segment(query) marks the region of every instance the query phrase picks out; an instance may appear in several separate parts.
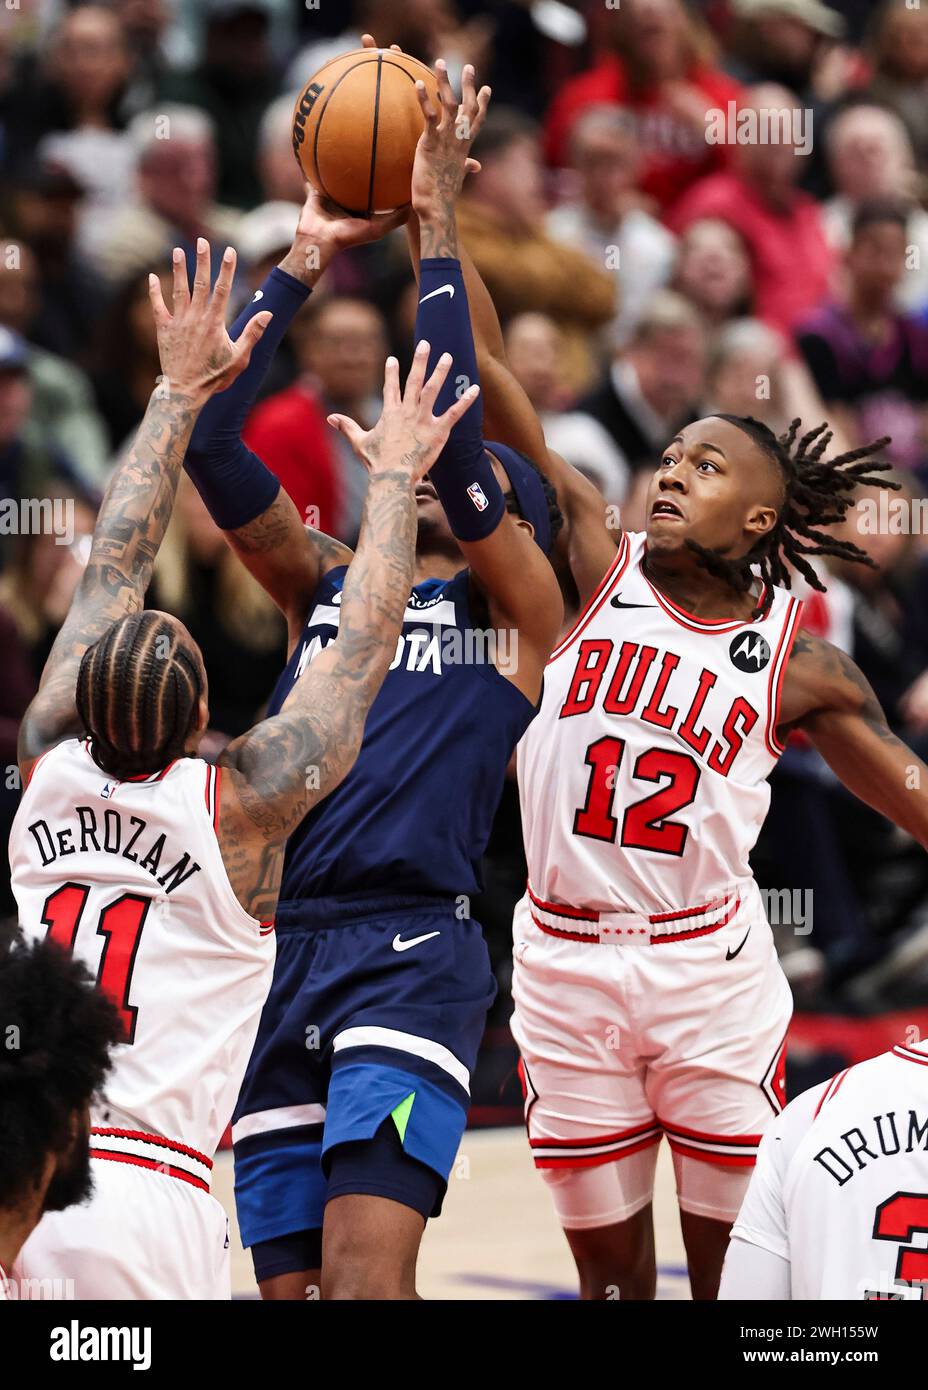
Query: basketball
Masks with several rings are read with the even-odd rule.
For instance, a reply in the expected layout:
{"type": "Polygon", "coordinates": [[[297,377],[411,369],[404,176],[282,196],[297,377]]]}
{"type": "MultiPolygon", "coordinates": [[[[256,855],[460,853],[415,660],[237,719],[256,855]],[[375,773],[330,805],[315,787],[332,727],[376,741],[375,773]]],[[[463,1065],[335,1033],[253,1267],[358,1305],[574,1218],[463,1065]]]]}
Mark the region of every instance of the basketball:
{"type": "Polygon", "coordinates": [[[327,62],[307,83],[295,105],[292,132],[294,152],[306,178],[325,196],[348,212],[361,216],[395,208],[409,202],[415,149],[424,124],[415,89],[416,80],[422,79],[437,106],[437,83],[431,71],[417,59],[387,50],[359,49],[327,62]]]}

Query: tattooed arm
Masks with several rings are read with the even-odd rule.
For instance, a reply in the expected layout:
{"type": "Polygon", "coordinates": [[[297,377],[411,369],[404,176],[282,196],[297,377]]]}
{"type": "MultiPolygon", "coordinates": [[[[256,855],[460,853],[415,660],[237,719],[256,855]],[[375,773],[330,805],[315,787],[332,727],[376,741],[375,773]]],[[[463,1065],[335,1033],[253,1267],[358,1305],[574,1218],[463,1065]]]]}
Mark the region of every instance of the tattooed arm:
{"type": "MultiPolygon", "coordinates": [[[[323,533],[305,526],[294,503],[281,486],[272,502],[242,525],[216,516],[229,544],[287,618],[290,650],[299,638],[311,599],[321,577],[331,568],[350,563],[352,550],[323,533]]],[[[240,431],[271,361],[270,339],[230,397],[212,402],[195,434],[187,466],[199,488],[207,480],[219,482],[220,494],[225,485],[221,480],[236,458],[244,480],[256,480],[260,491],[262,475],[269,476],[263,462],[243,445],[240,431]]],[[[311,292],[328,266],[343,250],[377,239],[406,220],[406,210],[364,218],[346,216],[309,187],[292,245],[276,269],[311,292]]],[[[300,308],[297,296],[273,283],[264,282],[276,305],[274,339],[279,339],[300,308]]],[[[233,332],[252,311],[249,305],[237,319],[233,332]]],[[[202,493],[212,512],[215,497],[202,493]]],[[[233,486],[235,508],[243,501],[233,486]]]]}
{"type": "Polygon", "coordinates": [[[183,458],[196,417],[210,395],[228,386],[246,366],[251,352],[270,320],[267,314],[257,316],[234,345],[226,334],[224,316],[235,267],[235,252],[227,249],[212,297],[209,292],[209,246],[202,238],[198,245],[196,276],[191,296],[183,252],[174,250],[174,316],[166,310],[156,275],[148,279],[158,338],[163,379],[151,398],[135,439],[110,480],[97,518],[89,561],[47,662],[38,690],[20,727],[18,756],[21,774],[26,780],[37,758],[50,746],[77,732],[76,685],[82,654],[121,618],[142,608],[154,563],[171,515],[183,458]]]}
{"type": "Polygon", "coordinates": [[[359,542],[344,583],[337,639],[310,661],[279,712],[229,745],[219,762],[227,772],[221,787],[220,845],[232,888],[247,911],[260,919],[272,915],[276,901],[285,841],[312,807],[336,787],[351,769],[360,749],[366,717],[393,658],[413,580],[417,521],[414,485],[430,469],[452,427],[477,397],[473,387],[442,416],[433,416],[433,406],[452,361],[446,354],[426,383],[427,344],[418,345],[404,393],[400,393],[398,363],[391,357],[386,364],[383,415],[369,433],[344,416],[332,416],[329,421],[345,434],[370,473],[359,542]]]}
{"type": "Polygon", "coordinates": [[[802,729],[848,789],[928,848],[928,768],[890,729],[876,695],[855,662],[831,644],[801,631],[796,638],[785,675],[778,734],[781,741],[793,729],[802,729]]]}

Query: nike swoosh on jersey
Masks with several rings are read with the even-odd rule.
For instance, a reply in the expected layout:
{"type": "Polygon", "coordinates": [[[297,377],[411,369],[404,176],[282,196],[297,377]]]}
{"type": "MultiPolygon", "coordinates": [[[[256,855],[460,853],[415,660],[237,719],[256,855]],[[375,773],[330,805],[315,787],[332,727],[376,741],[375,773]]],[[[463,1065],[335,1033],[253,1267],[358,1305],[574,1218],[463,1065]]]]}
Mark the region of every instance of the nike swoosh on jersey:
{"type": "Polygon", "coordinates": [[[450,299],[454,297],[455,290],[453,284],[446,284],[437,288],[419,300],[419,304],[423,304],[427,300],[437,295],[447,292],[450,299]]]}
{"type": "Polygon", "coordinates": [[[263,299],[264,295],[263,290],[258,289],[253,295],[252,302],[257,302],[263,299]]]}
{"type": "Polygon", "coordinates": [[[394,950],[399,952],[408,950],[423,942],[440,935],[440,931],[434,931],[423,935],[405,940],[402,940],[399,934],[394,937],[392,942],[392,946],[394,950]]]}
{"type": "Polygon", "coordinates": [[[725,960],[732,960],[740,953],[746,942],[751,930],[750,925],[745,935],[738,947],[733,951],[729,948],[726,953],[725,960]]]}
{"type": "Polygon", "coordinates": [[[613,597],[610,604],[615,608],[650,608],[655,605],[631,603],[623,601],[618,597],[613,597]]]}

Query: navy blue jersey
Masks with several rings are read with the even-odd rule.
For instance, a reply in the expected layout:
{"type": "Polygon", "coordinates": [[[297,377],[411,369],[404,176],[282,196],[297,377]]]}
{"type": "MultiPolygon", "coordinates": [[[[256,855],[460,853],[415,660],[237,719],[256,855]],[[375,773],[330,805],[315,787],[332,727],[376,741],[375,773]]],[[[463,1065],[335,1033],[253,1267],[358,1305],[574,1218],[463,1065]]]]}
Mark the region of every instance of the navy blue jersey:
{"type": "MultiPolygon", "coordinates": [[[[480,865],[511,753],[537,709],[487,658],[481,630],[474,630],[468,603],[469,573],[465,569],[449,580],[431,579],[413,587],[394,660],[369,714],[358,762],[341,785],[310,812],[287,843],[280,901],[372,893],[472,894],[480,890],[480,865]]],[[[325,575],[316,591],[304,630],[270,700],[269,714],[278,714],[295,681],[313,656],[336,637],[345,567],[336,567],[325,575]]]]}

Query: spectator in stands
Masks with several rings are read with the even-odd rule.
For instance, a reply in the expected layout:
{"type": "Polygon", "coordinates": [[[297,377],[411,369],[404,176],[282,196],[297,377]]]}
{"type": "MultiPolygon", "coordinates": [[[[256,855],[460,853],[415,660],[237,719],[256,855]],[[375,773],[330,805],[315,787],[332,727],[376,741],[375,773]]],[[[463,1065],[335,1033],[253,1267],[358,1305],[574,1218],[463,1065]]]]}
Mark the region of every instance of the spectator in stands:
{"type": "Polygon", "coordinates": [[[633,470],[647,463],[654,469],[660,453],[681,426],[697,418],[695,406],[704,388],[706,336],[698,311],[681,296],[666,289],[657,293],[644,313],[628,346],[614,359],[602,383],[579,404],[579,409],[593,416],[604,426],[633,470]]]}
{"type": "Polygon", "coordinates": [[[569,132],[582,109],[601,102],[620,104],[635,117],[643,155],[641,187],[663,210],[670,206],[689,185],[707,173],[728,165],[730,153],[724,146],[706,143],[706,111],[711,108],[727,109],[728,102],[740,99],[741,86],[713,65],[710,59],[711,47],[704,29],[689,15],[681,0],[625,0],[611,15],[607,32],[613,46],[591,69],[565,84],[551,102],[546,123],[546,155],[550,162],[561,165],[567,157],[569,132]]]}
{"type": "Polygon", "coordinates": [[[839,95],[850,75],[851,53],[847,50],[836,51],[834,42],[844,35],[845,21],[839,10],[820,0],[733,0],[730,7],[734,23],[725,41],[729,56],[726,68],[747,86],[768,82],[784,85],[799,95],[806,105],[820,96],[831,99],[839,95]],[[835,87],[835,67],[839,83],[835,87]]]}
{"type": "Polygon", "coordinates": [[[275,683],[286,646],[286,626],[282,616],[260,586],[237,560],[186,475],[181,477],[174,513],[156,562],[152,586],[146,600],[147,606],[169,611],[183,621],[203,654],[210,690],[210,752],[216,754],[223,743],[253,726],[275,683]]]}
{"type": "Polygon", "coordinates": [[[19,171],[9,187],[9,232],[30,246],[38,264],[38,305],[30,326],[30,340],[54,353],[79,360],[86,354],[88,341],[106,306],[105,286],[76,245],[77,215],[84,189],[66,168],[47,159],[38,159],[19,171]]]}
{"type": "Polygon", "coordinates": [[[340,435],[331,431],[325,423],[327,415],[338,412],[358,421],[365,429],[373,426],[381,412],[380,389],[387,350],[386,328],[380,313],[367,301],[339,298],[313,302],[293,323],[291,338],[300,375],[293,386],[258,405],[247,422],[243,438],[277,476],[307,522],[352,545],[356,541],[367,481],[367,473],[340,435]]]}
{"type": "Polygon", "coordinates": [[[826,239],[819,203],[796,187],[803,160],[795,151],[801,134],[793,117],[801,115],[796,98],[783,88],[764,85],[751,90],[744,105],[772,126],[784,114],[790,122],[792,140],[758,140],[736,145],[736,168],[710,176],[690,189],[677,206],[669,223],[680,233],[695,221],[708,217],[724,220],[742,235],[752,262],[756,316],[789,333],[801,317],[819,305],[828,294],[837,259],[826,239]]]}
{"type": "MultiPolygon", "coordinates": [[[[301,204],[305,195],[302,171],[294,155],[292,142],[293,114],[297,93],[288,93],[271,102],[263,114],[259,128],[257,154],[257,167],[264,198],[268,202],[293,202],[301,204]]],[[[315,69],[307,68],[307,75],[315,69]]]]}
{"type": "Polygon", "coordinates": [[[847,285],[844,296],[829,301],[801,324],[798,344],[831,417],[840,424],[852,447],[885,434],[892,437],[889,456],[902,466],[925,469],[928,458],[928,327],[895,308],[895,293],[904,275],[908,242],[907,209],[891,202],[876,201],[864,204],[855,215],[850,246],[846,254],[847,285]]]}
{"type": "Polygon", "coordinates": [[[127,118],[151,108],[165,74],[170,68],[173,55],[169,31],[172,12],[177,8],[176,0],[109,0],[120,21],[129,60],[129,69],[122,109],[127,118]]]}
{"type": "Polygon", "coordinates": [[[551,319],[541,314],[531,313],[515,316],[505,330],[505,346],[509,367],[539,414],[548,446],[593,480],[609,503],[621,504],[627,490],[629,469],[625,458],[603,425],[590,414],[569,408],[570,396],[565,392],[560,367],[562,348],[561,334],[551,319]]]}
{"type": "MultiPolygon", "coordinates": [[[[797,360],[780,334],[756,318],[731,319],[720,328],[712,341],[707,373],[705,398],[700,408],[700,415],[725,413],[758,418],[777,434],[785,433],[794,417],[812,423],[826,418],[826,410],[804,363],[797,360]]],[[[832,445],[833,453],[847,446],[842,443],[832,445]]]]}
{"type": "MultiPolygon", "coordinates": [[[[0,499],[41,499],[56,480],[71,484],[76,483],[73,466],[65,454],[41,434],[32,421],[32,389],[29,376],[29,357],[27,345],[20,336],[0,326],[0,499]]],[[[8,540],[0,548],[0,569],[9,561],[11,548],[8,540]]]]}
{"type": "Polygon", "coordinates": [[[37,79],[21,92],[15,139],[20,166],[37,157],[50,159],[68,169],[83,187],[85,196],[80,209],[79,240],[82,247],[92,246],[109,216],[126,197],[131,174],[131,157],[122,129],[121,103],[129,70],[129,59],[122,28],[116,15],[104,5],[86,4],[65,12],[51,37],[37,79]]]}
{"type": "Polygon", "coordinates": [[[467,247],[491,293],[502,319],[529,310],[548,314],[560,327],[565,341],[564,372],[566,384],[575,390],[595,378],[591,336],[613,318],[616,302],[615,277],[605,268],[605,254],[597,267],[584,254],[553,240],[544,230],[543,172],[535,125],[519,113],[502,109],[492,113],[474,144],[474,156],[483,164],[480,176],[469,181],[458,206],[458,225],[462,242],[467,247]]]}
{"type": "MultiPolygon", "coordinates": [[[[396,44],[405,52],[430,65],[440,56],[447,62],[452,83],[459,91],[461,70],[467,62],[486,75],[492,51],[493,21],[485,14],[477,13],[462,21],[452,0],[355,0],[349,7],[351,21],[341,33],[331,38],[316,38],[300,51],[287,72],[287,85],[301,88],[311,74],[331,59],[360,47],[363,33],[372,33],[382,45],[396,44]]],[[[465,0],[466,9],[483,9],[465,0]]]]}
{"type": "MultiPolygon", "coordinates": [[[[109,451],[104,426],[96,410],[90,381],[80,367],[29,342],[27,366],[32,393],[31,420],[39,437],[46,445],[68,454],[79,477],[88,489],[103,488],[109,451]]],[[[0,239],[0,324],[27,340],[38,312],[39,271],[35,258],[26,243],[0,239]]]]}
{"type": "Polygon", "coordinates": [[[55,638],[65,618],[90,553],[90,543],[96,515],[96,504],[84,497],[72,486],[52,478],[34,496],[48,498],[59,507],[59,515],[69,524],[58,534],[46,527],[3,539],[0,557],[5,562],[0,578],[0,604],[13,619],[36,680],[40,677],[55,638]]]}
{"type": "Polygon", "coordinates": [[[897,307],[914,312],[928,305],[928,213],[916,201],[923,181],[915,169],[912,147],[904,122],[892,111],[869,103],[855,103],[834,117],[827,129],[826,138],[830,174],[835,193],[823,208],[828,239],[843,254],[849,245],[853,215],[866,202],[879,198],[895,199],[907,204],[909,248],[905,273],[897,291],[897,307]]]}
{"type": "Polygon", "coordinates": [[[618,311],[613,324],[616,341],[627,340],[649,298],[667,283],[674,262],[675,237],[643,208],[637,186],[640,163],[640,152],[632,118],[618,106],[596,105],[586,108],[575,121],[568,140],[569,162],[579,181],[578,195],[549,212],[545,228],[552,238],[585,253],[596,267],[614,269],[618,283],[618,311]]]}
{"type": "Polygon", "coordinates": [[[213,126],[208,115],[194,107],[167,105],[139,114],[131,123],[128,133],[136,168],[136,195],[134,201],[110,218],[97,250],[98,266],[110,284],[118,284],[139,270],[164,259],[176,244],[184,249],[191,269],[195,262],[197,237],[204,236],[210,241],[216,266],[227,244],[235,244],[241,213],[216,203],[216,154],[213,126]]]}
{"type": "Polygon", "coordinates": [[[269,0],[204,0],[205,30],[202,55],[198,64],[186,72],[166,72],[160,87],[157,100],[201,107],[212,119],[218,154],[218,197],[222,202],[244,210],[262,201],[257,171],[258,130],[266,106],[279,93],[269,39],[269,0]]]}
{"type": "Polygon", "coordinates": [[[90,1105],[110,1068],[112,1051],[126,1036],[117,1007],[97,988],[88,969],[55,944],[16,944],[0,956],[0,1023],[7,1038],[15,1036],[18,1045],[0,1051],[0,1130],[9,1137],[0,1151],[0,1301],[11,1297],[9,1274],[23,1244],[46,1211],[60,1211],[89,1197],[92,1187],[90,1160],[90,1105]]]}
{"type": "Polygon", "coordinates": [[[875,74],[868,88],[870,97],[894,110],[906,124],[919,166],[923,171],[928,163],[928,28],[928,9],[909,0],[885,0],[875,20],[871,49],[875,74]]]}
{"type": "Polygon", "coordinates": [[[695,220],[689,225],[679,241],[676,264],[671,286],[690,301],[699,311],[707,328],[712,332],[725,325],[730,319],[744,316],[750,312],[753,299],[751,264],[744,241],[738,232],[726,222],[715,218],[695,220]]]}
{"type": "MultiPolygon", "coordinates": [[[[118,290],[98,331],[90,361],[90,370],[98,410],[105,424],[112,454],[119,450],[141,419],[151,394],[152,384],[160,375],[160,363],[148,291],[148,274],[152,267],[151,262],[144,270],[139,270],[118,290]]],[[[168,297],[173,293],[172,273],[168,267],[161,271],[162,292],[168,297]]]]}

